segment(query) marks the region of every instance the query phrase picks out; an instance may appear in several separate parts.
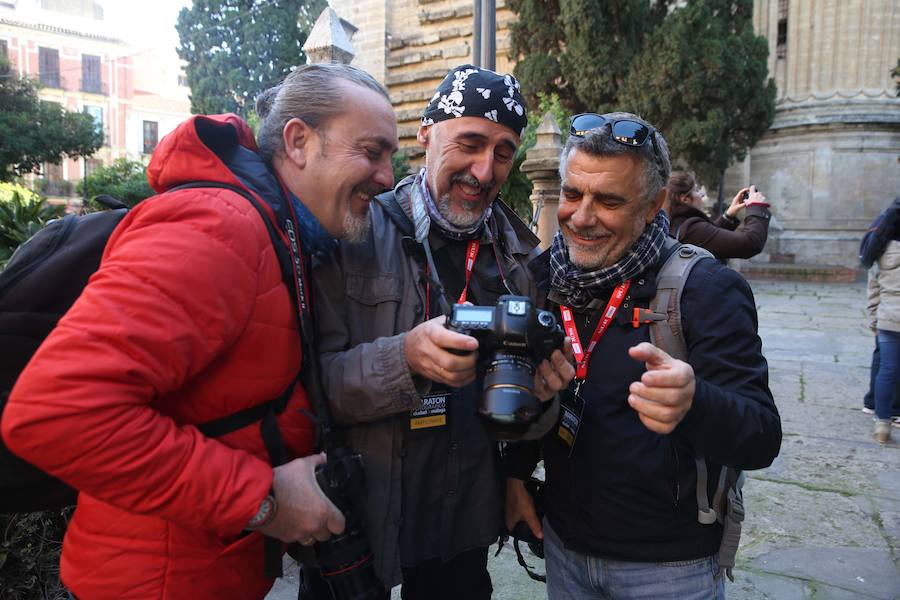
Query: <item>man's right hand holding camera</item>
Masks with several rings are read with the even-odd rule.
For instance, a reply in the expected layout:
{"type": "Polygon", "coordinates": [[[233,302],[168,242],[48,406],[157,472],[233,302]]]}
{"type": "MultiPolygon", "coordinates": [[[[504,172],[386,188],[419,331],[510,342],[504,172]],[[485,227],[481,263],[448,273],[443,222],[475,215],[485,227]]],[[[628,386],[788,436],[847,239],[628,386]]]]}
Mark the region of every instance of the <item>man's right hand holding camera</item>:
{"type": "Polygon", "coordinates": [[[271,522],[258,530],[264,534],[287,543],[299,542],[304,545],[311,545],[317,541],[323,542],[333,535],[343,533],[345,526],[345,520],[343,515],[325,495],[316,481],[315,468],[327,461],[323,453],[293,460],[274,469],[273,490],[277,505],[277,511],[271,522]]]}
{"type": "Polygon", "coordinates": [[[411,372],[432,381],[457,388],[462,387],[474,381],[476,377],[476,365],[478,342],[474,337],[449,330],[445,327],[446,317],[442,315],[419,324],[406,334],[404,346],[404,353],[411,372]],[[454,350],[465,353],[461,355],[449,351],[454,350]]]}

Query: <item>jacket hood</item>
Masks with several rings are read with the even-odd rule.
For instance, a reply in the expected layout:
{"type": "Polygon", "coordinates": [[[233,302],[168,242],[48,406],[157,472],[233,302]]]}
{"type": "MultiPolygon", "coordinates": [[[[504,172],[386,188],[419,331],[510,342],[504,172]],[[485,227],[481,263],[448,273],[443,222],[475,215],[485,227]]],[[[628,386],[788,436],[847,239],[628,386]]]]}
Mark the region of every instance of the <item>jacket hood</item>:
{"type": "Polygon", "coordinates": [[[148,169],[148,182],[157,193],[162,193],[178,185],[195,181],[215,181],[244,187],[226,165],[234,153],[241,147],[256,153],[258,149],[251,129],[241,118],[230,113],[225,115],[194,116],[180,124],[176,129],[162,139],[153,153],[148,169]]]}

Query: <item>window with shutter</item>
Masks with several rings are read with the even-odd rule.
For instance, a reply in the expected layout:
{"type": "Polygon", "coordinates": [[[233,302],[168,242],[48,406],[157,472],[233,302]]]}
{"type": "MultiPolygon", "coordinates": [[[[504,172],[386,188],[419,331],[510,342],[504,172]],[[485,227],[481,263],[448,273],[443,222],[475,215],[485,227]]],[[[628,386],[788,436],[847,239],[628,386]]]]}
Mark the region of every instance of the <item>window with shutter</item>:
{"type": "Polygon", "coordinates": [[[60,84],[59,51],[51,48],[39,47],[39,79],[41,84],[46,87],[59,88],[60,84]]]}
{"type": "Polygon", "coordinates": [[[102,93],[100,66],[100,57],[91,55],[82,55],[82,91],[93,93],[102,93]]]}

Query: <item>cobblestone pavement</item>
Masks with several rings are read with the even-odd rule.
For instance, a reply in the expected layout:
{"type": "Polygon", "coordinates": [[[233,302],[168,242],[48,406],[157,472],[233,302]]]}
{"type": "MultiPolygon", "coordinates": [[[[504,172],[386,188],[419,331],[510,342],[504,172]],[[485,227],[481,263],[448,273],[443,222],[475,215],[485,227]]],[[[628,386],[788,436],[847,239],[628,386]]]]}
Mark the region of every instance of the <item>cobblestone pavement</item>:
{"type": "MultiPolygon", "coordinates": [[[[770,384],[782,417],[784,436],[780,455],[770,468],[750,473],[744,489],[747,512],[734,582],[726,585],[728,600],[829,600],[900,599],[900,429],[894,428],[894,441],[883,447],[872,440],[872,417],[859,411],[867,384],[874,339],[865,324],[865,284],[823,284],[751,281],[757,301],[764,352],[770,367],[770,384]]],[[[509,549],[489,561],[497,600],[517,600],[545,598],[545,587],[528,579],[509,549]]],[[[266,600],[296,599],[296,581],[290,576],[277,584],[266,600]]],[[[532,564],[542,571],[544,563],[535,559],[532,564]]]]}

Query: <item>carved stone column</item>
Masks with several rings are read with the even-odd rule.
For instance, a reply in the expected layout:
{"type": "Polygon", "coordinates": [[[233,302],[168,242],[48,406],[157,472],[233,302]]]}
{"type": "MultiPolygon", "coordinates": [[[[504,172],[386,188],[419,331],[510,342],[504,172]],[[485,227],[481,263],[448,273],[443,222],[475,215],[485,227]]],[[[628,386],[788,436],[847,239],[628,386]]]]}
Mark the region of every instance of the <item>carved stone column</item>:
{"type": "Polygon", "coordinates": [[[323,10],[313,27],[302,49],[306,54],[308,64],[329,63],[335,63],[350,64],[355,55],[353,47],[350,41],[350,36],[357,30],[354,26],[340,18],[332,8],[328,7],[323,10]]]}
{"type": "Polygon", "coordinates": [[[557,215],[561,182],[559,174],[560,155],[562,150],[560,131],[552,114],[548,112],[544,116],[542,121],[536,132],[537,136],[536,144],[527,153],[527,159],[521,164],[521,169],[533,184],[533,190],[530,198],[533,206],[533,212],[536,216],[537,234],[541,241],[541,249],[549,248],[558,228],[557,215]]]}

